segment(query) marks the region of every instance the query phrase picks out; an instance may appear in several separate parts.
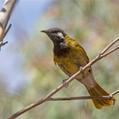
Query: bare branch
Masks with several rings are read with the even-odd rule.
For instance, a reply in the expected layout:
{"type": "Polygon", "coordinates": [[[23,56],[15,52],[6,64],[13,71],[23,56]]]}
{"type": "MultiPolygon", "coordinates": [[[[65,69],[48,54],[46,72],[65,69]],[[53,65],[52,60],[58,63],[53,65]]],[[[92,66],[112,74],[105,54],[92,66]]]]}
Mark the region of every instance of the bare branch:
{"type": "Polygon", "coordinates": [[[119,90],[114,91],[112,94],[111,92],[111,97],[112,97],[119,93],[119,90]]]}
{"type": "Polygon", "coordinates": [[[4,44],[3,41],[6,35],[10,29],[11,27],[11,23],[8,27],[7,29],[8,22],[10,18],[12,12],[16,4],[16,2],[19,0],[5,0],[2,8],[0,11],[0,39],[1,45],[0,43],[0,48],[6,44],[6,41],[4,44]]]}
{"type": "Polygon", "coordinates": [[[3,39],[4,39],[6,35],[9,31],[12,25],[11,23],[6,29],[3,35],[3,39]]]}
{"type": "Polygon", "coordinates": [[[48,101],[64,101],[77,100],[81,100],[84,99],[82,100],[87,99],[85,100],[90,99],[95,99],[95,100],[99,99],[97,100],[108,99],[106,100],[110,99],[114,98],[112,97],[119,93],[119,90],[117,90],[115,91],[109,95],[105,96],[97,96],[99,97],[95,96],[85,96],[71,97],[61,97],[53,98],[49,98],[48,101]]]}
{"type": "MultiPolygon", "coordinates": [[[[62,100],[67,100],[65,99],[67,98],[52,98],[53,94],[54,95],[69,83],[74,80],[76,76],[80,74],[82,72],[89,67],[90,67],[98,61],[110,54],[117,50],[118,48],[118,47],[114,49],[110,50],[112,51],[107,52],[111,46],[112,47],[119,39],[117,37],[117,39],[113,41],[105,48],[104,49],[100,54],[99,52],[99,56],[98,54],[96,58],[95,58],[86,65],[85,66],[80,69],[82,70],[80,70],[74,74],[68,79],[58,86],[53,90],[45,96],[39,100],[35,102],[30,105],[29,105],[17,112],[10,116],[8,119],[14,119],[18,117],[24,113],[34,108],[39,105],[44,103],[48,101],[54,101],[52,100],[56,101],[57,99],[57,101],[61,99],[62,100]]],[[[83,99],[85,98],[86,99],[99,98],[97,99],[102,98],[108,98],[108,99],[113,97],[113,96],[119,92],[119,91],[117,91],[113,93],[108,96],[98,97],[84,96],[86,97],[69,97],[73,99],[72,100],[77,99],[75,98],[83,99]]],[[[67,99],[68,100],[68,97],[67,99]]],[[[70,100],[72,99],[69,99],[70,100]]]]}
{"type": "Polygon", "coordinates": [[[89,99],[93,99],[97,100],[98,98],[98,100],[107,99],[111,99],[113,97],[109,96],[102,96],[98,97],[94,96],[96,97],[92,96],[80,96],[76,97],[64,97],[60,98],[62,97],[52,98],[48,99],[48,101],[64,101],[77,100],[82,100],[87,99],[85,100],[89,99]]]}
{"type": "Polygon", "coordinates": [[[102,55],[108,51],[114,44],[117,44],[115,43],[119,41],[119,38],[117,38],[112,42],[107,46],[107,47],[102,50],[101,55],[102,55]]]}
{"type": "Polygon", "coordinates": [[[12,12],[16,4],[16,2],[19,0],[5,0],[2,8],[0,12],[0,22],[2,25],[3,29],[6,29],[6,27],[10,18],[12,12]]]}
{"type": "Polygon", "coordinates": [[[119,46],[115,48],[106,53],[101,56],[104,57],[105,57],[115,51],[119,49],[119,46]]]}
{"type": "Polygon", "coordinates": [[[0,49],[1,51],[1,47],[7,44],[9,42],[7,41],[5,42],[1,42],[0,45],[0,49]]]}

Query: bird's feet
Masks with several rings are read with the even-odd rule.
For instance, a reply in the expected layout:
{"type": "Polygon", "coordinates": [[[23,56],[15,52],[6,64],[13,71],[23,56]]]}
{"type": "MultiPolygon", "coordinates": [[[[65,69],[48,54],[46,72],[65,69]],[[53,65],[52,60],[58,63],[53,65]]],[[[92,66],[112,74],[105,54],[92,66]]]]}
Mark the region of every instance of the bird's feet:
{"type": "Polygon", "coordinates": [[[65,84],[66,83],[64,82],[68,79],[64,79],[62,82],[62,83],[66,85],[65,86],[66,89],[69,85],[69,84],[65,84]]]}
{"type": "Polygon", "coordinates": [[[83,68],[84,67],[80,66],[80,70],[82,73],[83,68]]]}

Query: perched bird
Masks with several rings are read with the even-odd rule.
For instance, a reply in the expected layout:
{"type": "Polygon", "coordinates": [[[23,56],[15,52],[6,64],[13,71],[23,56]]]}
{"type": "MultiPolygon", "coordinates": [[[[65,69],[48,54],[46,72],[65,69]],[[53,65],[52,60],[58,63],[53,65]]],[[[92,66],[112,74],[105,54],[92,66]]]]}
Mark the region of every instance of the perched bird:
{"type": "MultiPolygon", "coordinates": [[[[46,33],[53,43],[54,45],[53,51],[54,55],[54,60],[55,64],[56,64],[61,68],[63,72],[69,76],[73,75],[75,73],[80,70],[80,68],[84,66],[89,62],[89,58],[88,58],[87,54],[83,48],[77,41],[66,34],[62,29],[58,28],[51,28],[49,29],[41,31],[45,33],[46,33]]],[[[97,83],[94,79],[91,67],[87,69],[84,72],[76,77],[76,81],[77,80],[83,84],[86,88],[91,96],[106,96],[110,94],[108,93],[98,84],[97,83]]],[[[93,101],[95,105],[95,107],[99,109],[103,107],[104,106],[108,106],[113,104],[114,103],[114,99],[113,98],[111,99],[93,99],[93,101]]]]}

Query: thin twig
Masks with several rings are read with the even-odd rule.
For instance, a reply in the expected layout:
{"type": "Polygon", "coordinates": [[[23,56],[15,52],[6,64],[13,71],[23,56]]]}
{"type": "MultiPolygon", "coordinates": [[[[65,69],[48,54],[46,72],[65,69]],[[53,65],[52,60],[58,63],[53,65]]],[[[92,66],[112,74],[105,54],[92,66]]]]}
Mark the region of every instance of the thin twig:
{"type": "MultiPolygon", "coordinates": [[[[81,73],[82,72],[89,67],[90,67],[98,61],[102,59],[104,57],[110,54],[116,50],[119,48],[117,48],[112,50],[106,54],[105,54],[111,46],[115,44],[119,39],[117,37],[117,39],[113,41],[105,48],[103,48],[105,49],[100,52],[102,53],[98,53],[100,54],[96,56],[98,57],[95,58],[86,65],[85,66],[81,68],[81,70],[77,72],[70,77],[68,78],[70,79],[68,79],[58,86],[53,90],[45,96],[39,100],[35,102],[30,105],[29,105],[17,112],[10,116],[8,119],[14,119],[18,117],[24,113],[30,110],[43,103],[50,100],[52,96],[62,89],[66,85],[75,79],[75,77],[81,73]]],[[[112,96],[117,93],[113,93],[115,94],[109,96],[112,96]]]]}
{"type": "Polygon", "coordinates": [[[84,99],[82,100],[87,99],[85,100],[89,99],[93,99],[97,100],[98,98],[98,100],[107,99],[111,99],[113,97],[109,96],[99,96],[101,97],[93,96],[80,96],[76,97],[63,97],[51,98],[47,100],[50,101],[65,101],[76,100],[80,100],[84,99]]]}
{"type": "Polygon", "coordinates": [[[18,1],[19,0],[4,0],[4,3],[2,9],[0,11],[0,50],[1,48],[1,47],[5,45],[7,42],[4,42],[4,39],[11,27],[11,23],[9,26],[8,25],[8,22],[11,16],[11,14],[15,6],[18,1]],[[7,29],[7,25],[8,27],[7,29]]]}
{"type": "MultiPolygon", "coordinates": [[[[10,24],[6,30],[4,31],[3,32],[2,36],[0,40],[0,49],[1,51],[1,47],[2,47],[8,43],[8,41],[5,41],[4,43],[4,39],[10,29],[12,25],[10,24]]],[[[4,29],[3,28],[3,30],[4,30],[4,29]]]]}
{"type": "Polygon", "coordinates": [[[117,90],[112,93],[111,94],[112,97],[119,93],[119,90],[117,90]]]}
{"type": "Polygon", "coordinates": [[[9,26],[7,27],[3,36],[3,40],[10,29],[12,25],[13,24],[9,24],[9,26]]]}
{"type": "Polygon", "coordinates": [[[99,97],[95,96],[84,96],[70,97],[61,97],[49,98],[48,101],[67,101],[74,100],[78,100],[87,99],[85,100],[89,99],[93,99],[97,100],[98,98],[98,100],[107,99],[112,99],[115,95],[119,93],[119,90],[117,90],[115,91],[109,95],[105,96],[97,96],[99,97]]]}
{"type": "Polygon", "coordinates": [[[101,55],[102,55],[108,51],[114,44],[117,44],[115,43],[119,41],[119,38],[117,38],[113,41],[106,47],[102,50],[101,55]]]}
{"type": "Polygon", "coordinates": [[[12,25],[11,23],[3,34],[2,39],[1,37],[0,49],[1,51],[1,47],[2,47],[8,43],[8,41],[3,42],[3,40],[6,36],[12,25]]]}
{"type": "Polygon", "coordinates": [[[119,49],[119,45],[118,47],[114,48],[108,52],[102,55],[102,57],[105,57],[115,51],[119,49]]]}
{"type": "Polygon", "coordinates": [[[7,44],[9,42],[7,41],[5,42],[1,42],[0,45],[0,50],[1,48],[1,47],[7,44]]]}

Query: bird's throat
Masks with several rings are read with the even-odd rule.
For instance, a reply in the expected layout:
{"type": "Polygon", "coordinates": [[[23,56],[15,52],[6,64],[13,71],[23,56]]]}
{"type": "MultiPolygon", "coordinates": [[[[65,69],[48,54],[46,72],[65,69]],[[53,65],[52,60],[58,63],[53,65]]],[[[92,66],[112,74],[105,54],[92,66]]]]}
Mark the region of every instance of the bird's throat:
{"type": "Polygon", "coordinates": [[[54,45],[54,54],[57,56],[64,56],[68,54],[70,50],[70,49],[64,46],[62,46],[58,44],[56,45],[54,45]]]}

